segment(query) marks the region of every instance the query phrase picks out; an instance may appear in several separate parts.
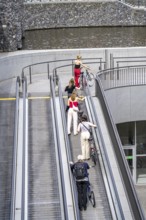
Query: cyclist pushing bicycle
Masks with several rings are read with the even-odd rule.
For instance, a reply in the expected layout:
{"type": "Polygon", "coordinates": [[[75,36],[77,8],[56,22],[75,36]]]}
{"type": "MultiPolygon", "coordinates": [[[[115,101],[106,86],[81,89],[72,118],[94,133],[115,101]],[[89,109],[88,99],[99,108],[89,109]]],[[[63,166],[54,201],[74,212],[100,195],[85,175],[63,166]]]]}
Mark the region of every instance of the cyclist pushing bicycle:
{"type": "MultiPolygon", "coordinates": [[[[82,155],[78,155],[78,161],[75,163],[70,163],[71,167],[71,169],[76,179],[76,182],[78,194],[78,201],[79,209],[81,212],[84,208],[85,211],[87,208],[87,199],[89,195],[90,186],[89,179],[88,169],[90,169],[90,167],[87,163],[83,161],[83,157],[82,155]],[[88,196],[87,194],[88,192],[88,196]]],[[[94,202],[95,204],[95,200],[94,198],[94,202]]],[[[89,198],[90,200],[90,197],[89,198]]]]}

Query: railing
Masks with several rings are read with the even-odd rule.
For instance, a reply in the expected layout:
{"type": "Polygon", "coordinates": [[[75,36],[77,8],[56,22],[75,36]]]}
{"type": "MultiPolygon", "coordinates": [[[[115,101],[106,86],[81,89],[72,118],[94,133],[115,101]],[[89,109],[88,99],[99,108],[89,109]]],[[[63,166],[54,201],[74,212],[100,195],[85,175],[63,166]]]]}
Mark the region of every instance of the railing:
{"type": "Polygon", "coordinates": [[[15,207],[16,191],[16,175],[17,159],[17,155],[18,139],[18,128],[19,112],[19,91],[20,83],[20,79],[21,78],[17,77],[16,82],[16,98],[15,115],[15,123],[14,136],[14,140],[13,155],[12,172],[12,177],[11,194],[11,205],[10,220],[14,220],[15,216],[15,207]]]}
{"type": "Polygon", "coordinates": [[[144,0],[119,0],[119,1],[130,4],[130,5],[140,7],[146,7],[146,1],[144,0]]]}
{"type": "MultiPolygon", "coordinates": [[[[78,203],[77,192],[74,179],[73,180],[73,175],[72,175],[69,162],[72,161],[71,147],[70,144],[69,138],[67,132],[67,125],[65,111],[64,103],[62,95],[62,90],[60,81],[58,81],[58,89],[60,105],[62,118],[64,133],[65,140],[66,146],[66,150],[68,165],[68,167],[70,179],[72,194],[72,195],[74,206],[75,218],[76,220],[80,220],[80,216],[78,207],[78,203]]],[[[55,81],[55,78],[54,79],[55,81]]]]}
{"type": "Polygon", "coordinates": [[[27,191],[28,187],[26,181],[27,181],[26,176],[26,172],[27,172],[26,168],[27,162],[27,156],[28,156],[26,151],[27,139],[27,121],[26,101],[27,97],[27,79],[28,78],[24,77],[22,79],[23,96],[23,128],[23,148],[22,165],[22,192],[21,209],[21,220],[27,220],[27,208],[28,204],[27,197],[27,191]]]}
{"type": "Polygon", "coordinates": [[[114,56],[113,53],[110,53],[110,68],[116,68],[116,67],[118,68],[124,66],[132,66],[130,65],[134,66],[143,65],[146,63],[146,56],[127,56],[129,57],[125,56],[127,57],[121,56],[123,57],[119,56],[121,57],[117,56],[114,56]],[[123,66],[120,66],[121,65],[123,66]]]}
{"type": "Polygon", "coordinates": [[[62,201],[61,203],[64,203],[62,204],[64,209],[64,214],[63,212],[64,216],[63,219],[68,219],[67,204],[65,194],[65,188],[64,188],[65,186],[64,181],[65,181],[63,177],[63,169],[61,157],[60,155],[61,155],[59,136],[59,130],[57,120],[57,113],[56,108],[57,110],[55,99],[55,90],[54,85],[53,78],[54,77],[50,76],[50,87],[52,99],[52,104],[54,116],[55,132],[56,133],[55,136],[57,144],[56,143],[57,147],[57,155],[58,159],[57,162],[59,166],[58,165],[59,169],[58,176],[58,181],[60,182],[60,186],[61,190],[62,191],[60,196],[62,201]]]}
{"type": "Polygon", "coordinates": [[[98,76],[96,78],[96,96],[99,98],[100,102],[103,112],[106,122],[111,139],[113,144],[113,146],[115,153],[119,165],[124,185],[125,183],[125,189],[127,193],[130,205],[131,205],[131,209],[136,220],[143,220],[145,219],[143,211],[140,204],[132,178],[128,164],[126,160],[120,139],[115,125],[107,103],[104,91],[102,85],[102,84],[98,76]]]}
{"type": "MultiPolygon", "coordinates": [[[[22,69],[22,77],[29,75],[29,83],[32,83],[32,75],[41,74],[47,74],[48,78],[48,80],[51,73],[52,73],[54,68],[60,68],[58,67],[60,66],[56,67],[56,63],[63,63],[69,62],[69,64],[61,67],[71,67],[72,76],[74,73],[74,59],[65,59],[63,60],[58,60],[42,62],[37,63],[26,66],[22,69]],[[35,67],[37,67],[36,69],[35,71],[35,67]],[[40,72],[39,70],[40,67],[40,72]]],[[[93,61],[94,59],[94,64],[98,64],[100,70],[105,69],[105,62],[101,59],[103,58],[97,58],[93,57],[95,58],[85,58],[81,60],[86,61],[88,61],[83,64],[86,64],[93,63],[93,61]],[[88,62],[91,60],[92,62],[88,62]]]]}
{"type": "MultiPolygon", "coordinates": [[[[101,155],[102,161],[102,163],[104,167],[104,172],[102,169],[102,174],[106,176],[107,177],[102,179],[104,179],[104,180],[107,196],[109,200],[109,204],[111,208],[111,213],[114,215],[112,216],[116,215],[116,219],[121,220],[119,219],[123,220],[124,218],[124,216],[120,201],[116,186],[112,170],[109,160],[107,149],[107,147],[106,147],[100,127],[99,121],[98,120],[96,111],[94,105],[93,101],[88,84],[87,83],[86,92],[87,98],[92,119],[97,126],[97,127],[98,128],[93,130],[93,134],[96,140],[97,140],[101,155]],[[106,185],[105,179],[106,179],[107,183],[106,185]],[[112,210],[112,206],[113,208],[115,210],[112,210]],[[111,203],[112,200],[112,205],[111,203]]],[[[115,219],[114,216],[113,219],[115,219]]]]}
{"type": "Polygon", "coordinates": [[[139,66],[123,67],[102,71],[98,73],[97,74],[101,81],[104,90],[106,90],[114,88],[129,86],[145,85],[146,83],[146,65],[143,65],[139,66]]]}

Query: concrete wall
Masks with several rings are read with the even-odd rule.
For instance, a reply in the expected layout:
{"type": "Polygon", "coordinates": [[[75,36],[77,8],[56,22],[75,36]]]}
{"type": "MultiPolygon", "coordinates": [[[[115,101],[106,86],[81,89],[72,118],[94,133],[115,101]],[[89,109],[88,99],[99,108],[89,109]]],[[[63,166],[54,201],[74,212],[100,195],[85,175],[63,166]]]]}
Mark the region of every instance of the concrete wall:
{"type": "MultiPolygon", "coordinates": [[[[102,58],[102,61],[106,61],[106,67],[107,69],[110,65],[110,56],[111,52],[115,57],[122,57],[127,56],[125,57],[138,56],[142,56],[146,55],[146,47],[140,48],[139,46],[138,48],[134,47],[135,48],[111,48],[105,49],[107,48],[99,49],[81,49],[59,50],[50,50],[28,51],[20,51],[8,53],[1,53],[0,56],[0,81],[15,76],[20,75],[22,71],[22,68],[28,65],[40,62],[45,62],[54,60],[65,59],[75,59],[75,58],[77,54],[81,54],[83,59],[84,58],[102,58]]],[[[47,72],[47,70],[46,65],[42,65],[33,68],[31,73],[47,72]]],[[[52,64],[50,68],[50,72],[55,67],[62,65],[71,64],[71,60],[70,62],[63,62],[52,64]]],[[[92,64],[91,66],[94,73],[97,73],[99,69],[99,64],[92,64]]],[[[63,71],[71,71],[71,66],[70,68],[65,68],[61,70],[63,71]]],[[[142,64],[140,63],[135,63],[138,64],[142,64]]]]}
{"type": "Polygon", "coordinates": [[[51,28],[62,27],[71,27],[94,26],[127,26],[142,25],[146,25],[145,11],[141,10],[137,10],[133,9],[128,6],[121,3],[122,2],[115,1],[101,2],[87,2],[57,3],[58,4],[53,3],[33,4],[35,3],[29,4],[25,4],[25,18],[24,29],[30,30],[33,29],[51,28]]]}
{"type": "MultiPolygon", "coordinates": [[[[7,79],[11,77],[20,75],[22,71],[22,68],[28,65],[40,62],[44,62],[57,60],[68,59],[75,59],[77,55],[77,54],[81,54],[83,58],[103,58],[104,60],[105,54],[105,50],[103,49],[75,49],[73,50],[53,50],[33,51],[20,51],[9,53],[1,54],[0,59],[0,81],[3,80],[7,79]]],[[[46,72],[47,74],[47,68],[46,64],[42,65],[32,68],[32,73],[36,73],[34,74],[46,72]]],[[[66,60],[65,62],[61,62],[55,63],[50,66],[50,70],[52,73],[53,68],[57,67],[58,66],[71,64],[71,61],[67,62],[66,60]]],[[[92,67],[93,72],[95,73],[97,72],[99,68],[99,64],[93,64],[92,67]]],[[[72,71],[72,67],[70,67],[59,70],[62,72],[63,71],[67,72],[68,71],[72,71]]],[[[28,73],[28,71],[25,72],[28,73]]]]}
{"type": "Polygon", "coordinates": [[[6,0],[1,0],[0,9],[0,51],[14,51],[21,48],[22,44],[22,35],[25,30],[62,27],[104,26],[125,26],[146,25],[146,11],[139,9],[135,9],[122,3],[122,2],[111,0],[97,2],[93,1],[82,2],[74,2],[42,3],[28,3],[24,4],[24,0],[6,0]]]}
{"type": "Polygon", "coordinates": [[[23,11],[23,0],[6,0],[1,0],[0,3],[0,51],[12,51],[17,50],[17,49],[22,47],[22,18],[24,14],[23,11]]]}
{"type": "Polygon", "coordinates": [[[146,120],[146,85],[142,86],[138,86],[126,87],[121,88],[113,89],[106,91],[106,97],[115,123],[122,123],[126,122],[135,121],[146,120]]]}

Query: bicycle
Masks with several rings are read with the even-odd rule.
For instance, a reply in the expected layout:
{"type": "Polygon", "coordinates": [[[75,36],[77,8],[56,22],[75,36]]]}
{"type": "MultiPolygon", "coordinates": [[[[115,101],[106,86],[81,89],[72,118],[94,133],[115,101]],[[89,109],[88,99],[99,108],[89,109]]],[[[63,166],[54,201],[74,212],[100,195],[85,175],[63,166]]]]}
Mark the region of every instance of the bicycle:
{"type": "Polygon", "coordinates": [[[91,190],[91,185],[89,181],[89,184],[87,188],[87,201],[90,201],[91,204],[95,209],[96,205],[95,196],[93,190],[91,190]]]}
{"type": "Polygon", "coordinates": [[[92,160],[95,165],[96,165],[97,161],[97,151],[95,147],[93,146],[91,147],[90,148],[90,155],[92,160]]]}
{"type": "Polygon", "coordinates": [[[83,72],[81,72],[79,79],[80,90],[81,89],[83,89],[86,85],[87,87],[87,82],[90,88],[91,87],[92,87],[94,83],[94,75],[93,74],[88,72],[88,71],[87,69],[85,73],[83,72]]]}
{"type": "Polygon", "coordinates": [[[90,156],[92,161],[93,161],[93,162],[95,166],[97,162],[98,152],[97,154],[97,149],[96,149],[94,141],[92,137],[89,139],[90,152],[90,156]]]}

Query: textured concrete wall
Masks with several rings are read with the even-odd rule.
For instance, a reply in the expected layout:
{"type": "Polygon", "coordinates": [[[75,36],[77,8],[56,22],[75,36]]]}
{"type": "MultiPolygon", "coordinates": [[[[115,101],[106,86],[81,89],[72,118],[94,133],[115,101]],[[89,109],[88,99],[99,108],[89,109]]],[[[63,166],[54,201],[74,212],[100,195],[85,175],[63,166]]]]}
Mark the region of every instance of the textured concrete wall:
{"type": "Polygon", "coordinates": [[[146,25],[146,13],[142,10],[135,10],[125,5],[120,2],[76,2],[72,3],[61,3],[55,4],[51,3],[47,4],[25,4],[25,20],[24,29],[35,29],[46,28],[65,27],[98,26],[125,26],[142,25],[146,25]]]}
{"type": "Polygon", "coordinates": [[[22,38],[22,25],[23,7],[23,0],[1,0],[0,3],[0,50],[3,51],[13,51],[19,49],[17,48],[21,48],[22,44],[21,40],[22,38]]]}
{"type": "Polygon", "coordinates": [[[136,10],[129,7],[117,1],[105,2],[76,2],[68,3],[70,2],[54,3],[32,3],[24,4],[24,0],[1,0],[0,5],[0,51],[14,51],[21,48],[22,44],[22,34],[24,30],[39,29],[47,28],[66,27],[105,26],[127,26],[142,25],[146,25],[146,11],[142,10],[136,10]]]}

